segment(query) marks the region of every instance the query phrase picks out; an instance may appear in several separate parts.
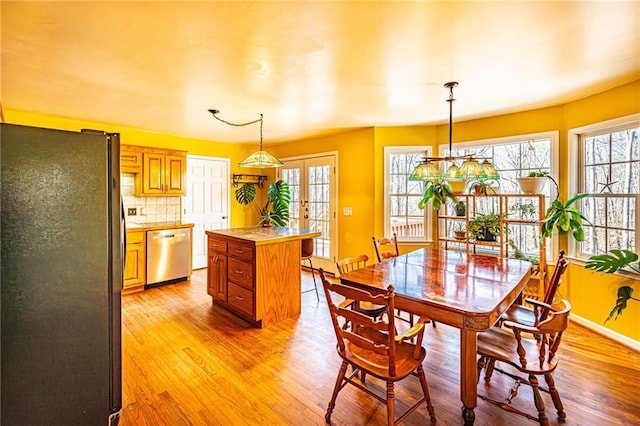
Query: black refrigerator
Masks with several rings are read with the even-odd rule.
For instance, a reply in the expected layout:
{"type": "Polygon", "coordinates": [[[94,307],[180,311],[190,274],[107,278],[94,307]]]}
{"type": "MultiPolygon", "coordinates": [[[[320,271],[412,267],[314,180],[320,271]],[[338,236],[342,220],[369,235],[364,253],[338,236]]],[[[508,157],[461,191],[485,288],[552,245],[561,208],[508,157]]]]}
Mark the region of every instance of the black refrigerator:
{"type": "Polygon", "coordinates": [[[1,215],[0,290],[1,347],[0,418],[1,425],[113,425],[118,423],[121,404],[121,293],[123,278],[124,228],[120,192],[119,135],[93,131],[72,132],[7,124],[0,124],[1,215]]]}

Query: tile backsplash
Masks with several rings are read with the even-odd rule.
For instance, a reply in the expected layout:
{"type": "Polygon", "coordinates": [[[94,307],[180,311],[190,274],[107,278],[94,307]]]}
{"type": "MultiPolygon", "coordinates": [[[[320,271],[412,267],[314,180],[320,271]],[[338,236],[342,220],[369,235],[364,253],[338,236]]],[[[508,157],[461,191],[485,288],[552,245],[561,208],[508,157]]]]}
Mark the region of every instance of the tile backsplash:
{"type": "Polygon", "coordinates": [[[181,207],[181,201],[180,197],[135,197],[134,174],[125,173],[121,175],[121,188],[125,210],[125,214],[127,214],[127,209],[135,207],[137,211],[135,216],[126,216],[127,221],[131,223],[175,222],[180,221],[181,219],[180,211],[181,207]]]}

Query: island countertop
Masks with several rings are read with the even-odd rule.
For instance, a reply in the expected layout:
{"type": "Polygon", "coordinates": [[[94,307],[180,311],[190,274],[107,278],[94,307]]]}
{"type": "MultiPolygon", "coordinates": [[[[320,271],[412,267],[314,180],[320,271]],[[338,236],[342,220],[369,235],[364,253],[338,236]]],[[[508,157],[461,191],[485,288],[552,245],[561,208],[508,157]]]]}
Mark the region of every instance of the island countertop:
{"type": "Polygon", "coordinates": [[[246,227],[234,228],[206,231],[206,235],[214,236],[218,235],[243,241],[252,241],[256,246],[261,245],[271,244],[284,241],[298,240],[302,240],[321,236],[321,232],[303,229],[299,229],[284,227],[273,226],[269,227],[255,226],[250,226],[246,227]]]}

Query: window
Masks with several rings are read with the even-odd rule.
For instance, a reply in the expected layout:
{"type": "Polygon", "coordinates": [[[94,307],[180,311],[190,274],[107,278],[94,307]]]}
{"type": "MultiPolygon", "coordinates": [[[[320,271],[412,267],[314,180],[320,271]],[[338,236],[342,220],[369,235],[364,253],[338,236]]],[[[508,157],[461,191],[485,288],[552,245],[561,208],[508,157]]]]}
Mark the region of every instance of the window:
{"type": "MultiPolygon", "coordinates": [[[[500,179],[491,185],[500,193],[521,193],[516,178],[527,176],[531,171],[548,170],[552,176],[557,176],[558,132],[546,132],[536,134],[515,136],[503,138],[453,144],[452,156],[474,154],[478,157],[489,158],[500,175],[500,179]]],[[[533,231],[531,226],[512,226],[509,230],[509,239],[518,249],[527,254],[535,255],[539,249],[539,234],[533,231]]],[[[543,192],[545,196],[545,210],[556,196],[557,189],[550,179],[543,192]]],[[[553,241],[546,246],[547,258],[553,253],[553,241]]],[[[440,151],[443,156],[447,154],[448,146],[441,146],[440,151]]]]}
{"type": "Polygon", "coordinates": [[[584,215],[591,221],[592,225],[585,225],[585,241],[579,244],[575,254],[582,257],[587,257],[613,249],[625,249],[638,252],[638,239],[640,231],[638,229],[639,213],[637,208],[640,204],[640,144],[639,139],[640,127],[638,121],[639,115],[628,118],[590,126],[570,132],[577,143],[578,166],[577,181],[577,192],[589,194],[580,207],[584,215]]]}
{"type": "MultiPolygon", "coordinates": [[[[500,175],[500,180],[496,183],[501,193],[520,193],[516,178],[528,175],[530,171],[545,170],[552,174],[555,168],[552,164],[552,152],[556,150],[552,141],[557,141],[557,133],[548,134],[523,136],[491,140],[486,140],[453,145],[452,156],[474,154],[478,157],[489,158],[500,175]]],[[[555,188],[548,184],[545,190],[548,205],[550,196],[555,197],[555,188]]]]}
{"type": "Polygon", "coordinates": [[[423,182],[408,181],[408,177],[416,166],[421,162],[425,152],[429,152],[427,147],[385,147],[385,235],[390,235],[395,232],[400,241],[423,241],[427,239],[428,221],[428,209],[421,210],[417,207],[424,191],[424,186],[423,182]]]}

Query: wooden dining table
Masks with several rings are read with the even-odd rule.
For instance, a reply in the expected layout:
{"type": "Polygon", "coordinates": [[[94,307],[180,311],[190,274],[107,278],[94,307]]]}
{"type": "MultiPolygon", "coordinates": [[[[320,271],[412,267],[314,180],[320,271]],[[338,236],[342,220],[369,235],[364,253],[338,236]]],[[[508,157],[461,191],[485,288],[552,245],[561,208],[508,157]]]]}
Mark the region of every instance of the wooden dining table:
{"type": "Polygon", "coordinates": [[[394,258],[341,275],[340,279],[343,284],[367,290],[375,294],[383,291],[391,284],[395,289],[395,305],[397,309],[429,318],[434,321],[458,328],[460,332],[460,395],[463,406],[462,414],[465,425],[472,425],[476,419],[474,410],[477,405],[477,334],[490,329],[520,295],[531,274],[531,264],[525,261],[502,257],[431,248],[422,248],[394,258]]]}

